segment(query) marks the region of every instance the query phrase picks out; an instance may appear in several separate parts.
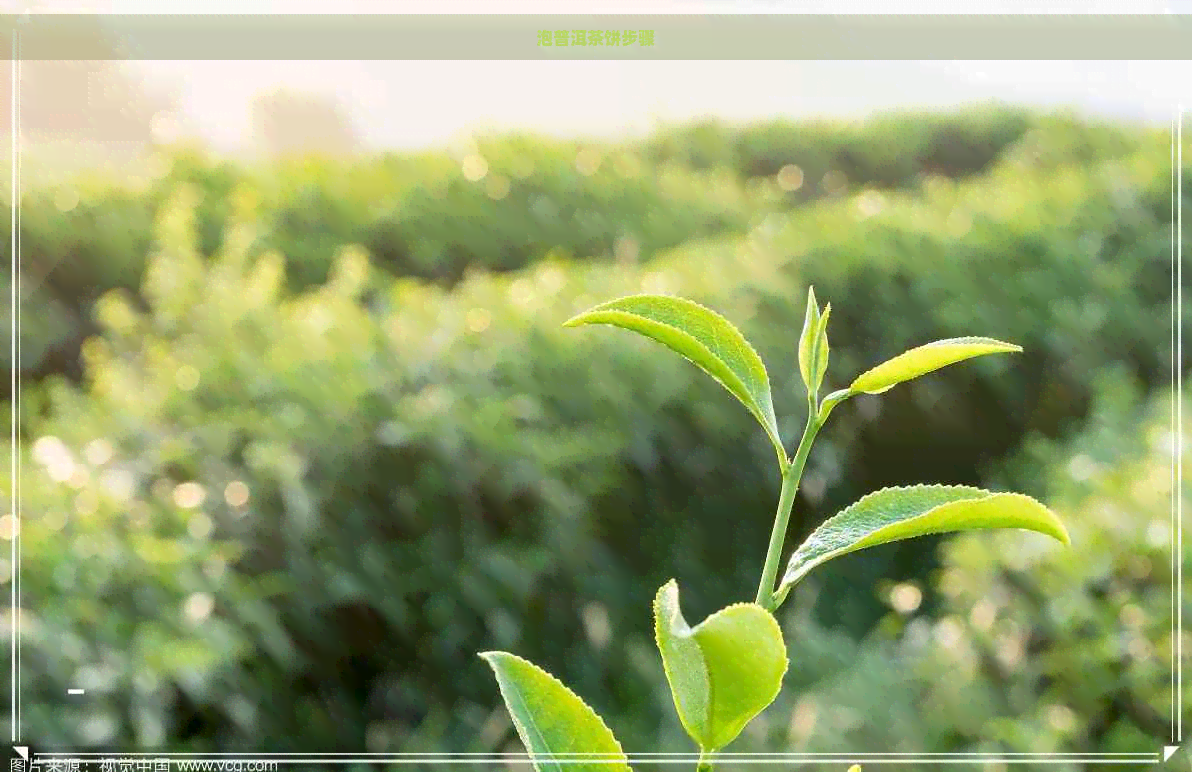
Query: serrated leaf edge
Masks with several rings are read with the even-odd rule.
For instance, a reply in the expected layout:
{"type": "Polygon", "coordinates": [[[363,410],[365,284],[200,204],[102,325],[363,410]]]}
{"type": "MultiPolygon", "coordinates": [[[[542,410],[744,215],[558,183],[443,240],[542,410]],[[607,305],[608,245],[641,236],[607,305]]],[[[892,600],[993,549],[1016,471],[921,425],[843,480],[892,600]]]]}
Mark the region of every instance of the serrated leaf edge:
{"type": "MultiPolygon", "coordinates": [[[[661,624],[663,615],[660,611],[660,600],[667,589],[673,585],[677,596],[679,588],[677,580],[672,578],[661,587],[656,594],[653,604],[655,612],[655,640],[663,665],[664,673],[672,694],[672,699],[681,723],[690,736],[695,734],[687,724],[687,718],[680,709],[678,697],[672,685],[674,681],[673,672],[666,656],[662,655],[663,650],[661,634],[661,624]]],[[[684,638],[694,638],[694,630],[684,616],[681,607],[681,600],[677,599],[676,610],[678,618],[685,629],[677,634],[684,638]]],[[[700,666],[710,692],[711,686],[711,680],[706,661],[701,650],[700,655],[700,666]]],[[[700,731],[701,736],[707,731],[700,731]]],[[[709,694],[709,711],[711,703],[709,694]]]]}
{"type": "MultiPolygon", "coordinates": [[[[779,586],[779,593],[816,567],[833,558],[852,551],[856,544],[832,551],[823,555],[813,563],[806,566],[794,581],[790,577],[793,563],[803,545],[817,532],[849,514],[853,510],[859,508],[868,501],[878,496],[898,491],[910,491],[928,489],[946,489],[958,491],[967,491],[977,494],[965,499],[959,499],[955,501],[976,500],[988,496],[990,492],[982,489],[962,485],[952,486],[940,484],[920,484],[908,486],[890,486],[869,493],[855,501],[816,527],[804,542],[797,546],[788,561],[787,569],[779,586]]],[[[943,504],[939,505],[911,519],[921,518],[943,504]]]]}
{"type": "MultiPolygon", "coordinates": [[[[594,716],[603,729],[607,731],[617,749],[617,753],[595,754],[590,755],[600,757],[606,761],[619,758],[628,768],[628,759],[615,735],[599,713],[577,694],[559,679],[550,672],[527,659],[508,652],[498,651],[486,651],[478,654],[496,673],[491,657],[497,655],[511,659],[527,665],[546,676],[549,680],[573,697],[594,716]]],[[[519,729],[526,729],[515,713],[506,706],[511,719],[519,729]]],[[[530,748],[526,748],[535,769],[541,772],[538,761],[530,748]]],[[[498,677],[498,684],[504,699],[504,689],[498,677]]],[[[541,738],[541,733],[535,728],[534,734],[541,738]]],[[[553,755],[550,761],[554,761],[553,755]]]]}
{"type": "MultiPolygon", "coordinates": [[[[772,627],[777,636],[783,651],[783,663],[782,670],[777,679],[778,687],[770,699],[771,703],[781,690],[782,681],[789,668],[789,659],[782,633],[781,627],[774,616],[761,605],[753,602],[737,602],[723,608],[710,615],[692,630],[692,637],[696,636],[700,630],[719,618],[739,609],[755,608],[762,611],[764,617],[772,627]]],[[[709,686],[709,712],[708,721],[710,725],[714,724],[713,712],[715,703],[713,697],[716,687],[705,663],[705,669],[709,686]]],[[[708,752],[715,752],[720,748],[709,748],[708,752]]]]}
{"type": "Polygon", "coordinates": [[[952,365],[983,356],[999,353],[1022,353],[1023,349],[1020,345],[983,336],[963,336],[959,337],[936,340],[910,348],[883,361],[866,370],[854,378],[848,389],[853,394],[865,394],[876,395],[884,393],[899,384],[907,381],[899,381],[877,390],[866,389],[857,385],[864,378],[889,363],[909,353],[917,350],[947,345],[958,345],[976,343],[995,344],[1004,348],[994,351],[981,352],[941,366],[915,377],[920,377],[952,365]]]}
{"type": "MultiPolygon", "coordinates": [[[[761,609],[783,647],[783,667],[778,679],[780,692],[782,680],[789,669],[789,657],[787,653],[781,627],[774,616],[761,605],[753,602],[737,602],[716,611],[694,627],[689,624],[682,613],[681,600],[677,602],[676,611],[686,630],[682,635],[687,638],[695,638],[699,631],[713,621],[738,609],[751,608],[761,609]]],[[[714,703],[713,695],[715,687],[701,647],[700,652],[700,662],[709,690],[707,726],[701,734],[706,734],[714,723],[714,703]]],[[[678,593],[678,581],[672,578],[660,588],[655,597],[655,637],[660,653],[662,649],[660,635],[659,620],[662,615],[657,612],[658,602],[665,590],[673,584],[678,593]]],[[[672,680],[671,670],[665,657],[662,657],[664,669],[669,684],[672,680]]],[[[719,749],[703,748],[707,752],[714,752],[719,749]]],[[[680,714],[681,720],[686,728],[685,722],[680,714]]]]}
{"type": "MultiPolygon", "coordinates": [[[[715,359],[720,360],[696,338],[681,328],[627,311],[609,307],[616,303],[631,299],[654,298],[668,299],[690,304],[722,321],[734,331],[749,352],[755,357],[762,367],[762,378],[767,392],[771,392],[772,386],[765,364],[759,353],[736,325],[715,310],[691,299],[676,295],[649,293],[636,293],[607,301],[575,315],[563,323],[562,327],[575,327],[585,324],[599,324],[608,322],[586,322],[583,317],[600,313],[617,313],[664,327],[682,334],[704,349],[715,359]]],[[[785,459],[781,438],[778,433],[777,422],[771,396],[766,405],[758,405],[756,409],[747,404],[743,405],[761,424],[781,456],[785,459]]],[[[729,388],[722,377],[709,371],[703,366],[680,352],[674,351],[679,355],[714,379],[721,382],[722,387],[729,388]]],[[[747,395],[750,391],[742,380],[726,364],[725,369],[747,395]]],[[[750,401],[756,401],[750,393],[750,401]]],[[[736,397],[731,389],[727,389],[736,397]]]]}
{"type": "MultiPolygon", "coordinates": [[[[994,491],[963,485],[927,484],[918,484],[909,486],[889,486],[865,495],[816,527],[812,533],[825,527],[876,496],[897,491],[910,491],[928,489],[940,489],[972,492],[978,495],[958,499],[940,504],[912,518],[898,522],[903,523],[926,517],[932,512],[943,507],[967,501],[974,501],[1004,495],[1018,496],[1029,500],[1050,511],[1046,505],[1029,495],[1006,491],[994,491]]],[[[833,558],[865,548],[854,546],[830,552],[806,567],[794,580],[790,579],[791,565],[802,544],[792,554],[778,592],[781,593],[803,577],[814,568],[833,558]]],[[[1068,539],[1060,541],[1066,545],[1070,545],[1070,537],[1061,522],[1061,530],[1068,539]]],[[[863,538],[869,538],[884,529],[879,529],[863,538]]]]}
{"type": "Polygon", "coordinates": [[[824,521],[816,530],[839,518],[860,505],[882,494],[887,494],[891,492],[924,490],[928,489],[939,490],[963,491],[979,494],[973,498],[979,498],[1000,493],[968,485],[955,485],[939,483],[920,483],[922,484],[888,486],[864,495],[832,517],[824,521]]]}

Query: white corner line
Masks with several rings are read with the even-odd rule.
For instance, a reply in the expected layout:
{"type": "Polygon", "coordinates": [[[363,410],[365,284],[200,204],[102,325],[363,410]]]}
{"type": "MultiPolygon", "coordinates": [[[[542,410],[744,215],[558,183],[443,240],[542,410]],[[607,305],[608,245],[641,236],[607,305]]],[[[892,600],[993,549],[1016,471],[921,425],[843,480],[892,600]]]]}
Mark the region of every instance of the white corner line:
{"type": "Polygon", "coordinates": [[[1164,746],[1163,753],[1163,761],[1165,762],[1170,760],[1174,754],[1179,748],[1179,746],[1171,745],[1169,746],[1164,746]]]}
{"type": "Polygon", "coordinates": [[[10,493],[10,514],[13,519],[13,537],[10,542],[11,560],[13,575],[10,588],[12,637],[11,642],[11,739],[14,744],[18,741],[19,716],[18,709],[18,652],[19,626],[18,597],[19,571],[17,545],[19,534],[19,508],[17,500],[17,458],[17,431],[18,409],[16,400],[18,336],[17,332],[18,272],[17,246],[18,242],[18,164],[19,142],[18,132],[19,30],[14,27],[12,42],[10,119],[11,123],[11,260],[11,341],[10,408],[12,455],[10,465],[11,484],[10,493]]]}
{"type": "Polygon", "coordinates": [[[1170,631],[1171,641],[1170,682],[1171,742],[1177,742],[1178,726],[1179,696],[1176,687],[1176,675],[1178,667],[1174,642],[1177,636],[1176,609],[1180,594],[1177,579],[1177,564],[1180,558],[1176,552],[1177,516],[1177,503],[1179,487],[1177,476],[1177,460],[1180,454],[1180,430],[1177,409],[1181,397],[1177,384],[1177,372],[1181,366],[1176,345],[1177,326],[1181,324],[1182,314],[1177,301],[1176,199],[1180,192],[1177,182],[1176,147],[1176,128],[1178,117],[1178,107],[1171,117],[1170,130],[1171,197],[1170,208],[1170,260],[1171,302],[1170,354],[1171,358],[1170,389],[1171,393],[1170,414],[1172,443],[1171,454],[1171,489],[1173,493],[1170,514],[1170,542],[1172,557],[1170,568],[1170,631]]]}
{"type": "Polygon", "coordinates": [[[1175,281],[1175,308],[1180,316],[1180,324],[1175,325],[1175,336],[1177,395],[1174,406],[1177,413],[1177,449],[1175,453],[1175,549],[1179,603],[1175,604],[1175,630],[1175,665],[1177,669],[1175,692],[1179,697],[1179,710],[1174,712],[1176,721],[1175,742],[1184,743],[1184,498],[1181,493],[1184,483],[1184,325],[1181,320],[1184,316],[1184,105],[1180,104],[1175,131],[1177,162],[1177,194],[1175,198],[1175,281]]]}

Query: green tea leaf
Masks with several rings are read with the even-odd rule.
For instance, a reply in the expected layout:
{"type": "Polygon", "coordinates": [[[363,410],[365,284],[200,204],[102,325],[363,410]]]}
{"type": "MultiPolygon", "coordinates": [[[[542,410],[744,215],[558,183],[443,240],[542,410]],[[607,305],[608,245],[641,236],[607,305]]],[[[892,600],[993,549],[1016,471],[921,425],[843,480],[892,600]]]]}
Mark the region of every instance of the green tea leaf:
{"type": "Polygon", "coordinates": [[[995,493],[967,486],[921,485],[883,489],[864,497],[822,524],[794,551],[778,592],[784,593],[815,567],[835,557],[872,546],[929,534],[988,528],[1016,528],[1032,530],[1049,535],[1066,544],[1071,543],[1066,529],[1053,512],[1031,497],[1014,493],[995,493]]]}
{"type": "Polygon", "coordinates": [[[681,615],[678,584],[673,579],[661,588],[654,602],[655,635],[680,720],[688,733],[704,752],[714,752],[724,747],[737,737],[748,722],[768,706],[779,693],[788,663],[781,631],[775,618],[761,606],[750,603],[734,604],[712,615],[693,630],[681,615]]]}
{"type": "Polygon", "coordinates": [[[655,295],[635,295],[614,300],[597,306],[570,319],[563,326],[572,327],[587,324],[607,324],[636,332],[663,344],[685,357],[710,375],[741,401],[761,424],[784,462],[785,457],[777,427],[768,375],[762,360],[741,333],[728,321],[713,311],[686,299],[655,295]]]}
{"type": "Polygon", "coordinates": [[[946,366],[974,357],[995,353],[1022,352],[1022,347],[984,337],[963,337],[937,341],[909,350],[867,371],[856,378],[849,389],[854,393],[879,394],[899,383],[913,379],[946,366]]]}
{"type": "Polygon", "coordinates": [[[526,660],[506,652],[488,652],[480,654],[494,670],[500,690],[518,733],[537,772],[610,772],[629,772],[627,758],[611,731],[599,716],[575,694],[549,673],[526,660]]]}
{"type": "Polygon", "coordinates": [[[799,342],[798,361],[801,376],[809,394],[815,394],[816,388],[812,381],[815,363],[814,348],[817,337],[820,317],[813,287],[809,287],[805,319],[799,342]]]}

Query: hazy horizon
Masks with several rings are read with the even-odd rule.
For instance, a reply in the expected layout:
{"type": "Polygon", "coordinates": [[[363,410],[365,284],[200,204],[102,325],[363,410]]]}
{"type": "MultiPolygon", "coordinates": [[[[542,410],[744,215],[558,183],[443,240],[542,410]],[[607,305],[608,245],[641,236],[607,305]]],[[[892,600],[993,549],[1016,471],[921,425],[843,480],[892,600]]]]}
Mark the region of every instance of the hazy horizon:
{"type": "Polygon", "coordinates": [[[1168,125],[1178,101],[1191,100],[1192,66],[1187,62],[665,62],[654,61],[468,62],[133,62],[128,64],[152,88],[175,91],[180,99],[179,124],[217,149],[231,153],[248,149],[252,135],[250,105],[255,96],[282,88],[329,97],[341,103],[364,148],[406,150],[439,146],[464,133],[519,131],[565,137],[610,138],[639,136],[661,125],[680,124],[711,117],[735,124],[777,118],[802,119],[817,117],[859,118],[893,110],[945,110],[994,101],[1048,109],[1071,108],[1090,115],[1168,125]]]}

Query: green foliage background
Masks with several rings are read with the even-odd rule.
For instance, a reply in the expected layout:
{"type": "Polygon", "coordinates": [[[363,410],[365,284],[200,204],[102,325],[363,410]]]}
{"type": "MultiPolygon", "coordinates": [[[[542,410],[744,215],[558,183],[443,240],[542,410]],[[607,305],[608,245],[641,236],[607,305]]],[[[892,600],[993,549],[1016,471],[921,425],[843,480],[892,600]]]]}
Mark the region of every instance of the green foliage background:
{"type": "Polygon", "coordinates": [[[480,650],[512,650],[552,671],[606,717],[627,751],[687,750],[651,638],[650,603],[657,586],[678,577],[690,620],[753,596],[779,487],[771,447],[745,411],[692,366],[630,336],[560,329],[564,319],[602,300],[639,291],[680,294],[715,308],[741,327],[769,364],[780,426],[792,440],[805,418],[795,354],[808,282],[833,306],[830,391],[883,358],[932,339],[977,333],[1022,344],[1027,354],[973,362],[838,408],[812,454],[792,522],[792,541],[859,496],[883,485],[934,482],[1016,488],[1053,504],[1074,536],[1068,551],[1035,534],[982,534],[893,544],[833,561],[798,588],[783,615],[793,660],[783,694],[731,751],[1158,751],[1173,721],[1170,508],[1172,436],[1172,195],[1192,204],[1192,174],[1174,191],[1168,132],[993,107],[948,115],[891,115],[862,124],[690,125],[621,146],[567,143],[525,136],[489,137],[470,150],[487,168],[446,153],[349,159],[302,158],[243,166],[186,148],[163,156],[159,175],[141,179],[82,179],[34,190],[22,204],[21,470],[22,734],[36,748],[259,751],[501,751],[517,743],[480,650]],[[886,599],[913,586],[922,598],[914,611],[892,612],[886,599]]]}

